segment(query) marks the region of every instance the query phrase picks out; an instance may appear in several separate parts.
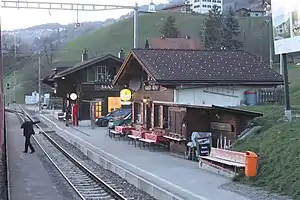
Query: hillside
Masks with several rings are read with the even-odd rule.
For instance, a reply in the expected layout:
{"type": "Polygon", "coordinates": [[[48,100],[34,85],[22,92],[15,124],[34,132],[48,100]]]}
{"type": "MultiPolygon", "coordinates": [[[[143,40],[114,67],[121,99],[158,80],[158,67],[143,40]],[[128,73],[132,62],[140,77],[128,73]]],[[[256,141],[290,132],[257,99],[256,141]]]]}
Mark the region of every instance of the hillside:
{"type": "MultiPolygon", "coordinates": [[[[129,18],[118,22],[89,34],[79,37],[65,46],[64,50],[69,51],[60,56],[60,60],[80,60],[80,53],[83,48],[88,48],[91,55],[94,55],[102,53],[112,53],[116,54],[122,47],[127,53],[133,46],[133,19],[129,18]]],[[[200,32],[203,27],[203,22],[208,15],[200,15],[196,16],[183,13],[170,13],[162,12],[160,13],[144,14],[139,16],[139,47],[143,47],[145,42],[146,37],[152,38],[153,37],[160,37],[159,29],[168,15],[173,15],[176,19],[176,25],[180,30],[182,36],[200,37],[200,32]]],[[[268,46],[269,48],[268,40],[268,26],[266,25],[264,17],[257,17],[253,18],[245,17],[239,19],[241,30],[240,40],[244,42],[245,48],[248,51],[258,55],[263,55],[263,58],[268,58],[269,53],[268,46]]]]}
{"type": "Polygon", "coordinates": [[[300,118],[295,116],[300,114],[300,67],[296,66],[289,66],[289,74],[292,109],[292,113],[294,117],[292,122],[286,122],[283,120],[284,106],[274,105],[265,106],[243,107],[243,109],[247,109],[252,111],[256,111],[264,113],[264,116],[254,120],[254,124],[262,126],[264,128],[259,133],[243,141],[238,142],[234,147],[234,149],[242,152],[249,150],[258,153],[261,157],[258,174],[257,177],[251,179],[239,178],[237,180],[251,185],[265,188],[274,192],[290,196],[293,199],[300,200],[300,162],[299,158],[300,152],[300,133],[300,118]]]}

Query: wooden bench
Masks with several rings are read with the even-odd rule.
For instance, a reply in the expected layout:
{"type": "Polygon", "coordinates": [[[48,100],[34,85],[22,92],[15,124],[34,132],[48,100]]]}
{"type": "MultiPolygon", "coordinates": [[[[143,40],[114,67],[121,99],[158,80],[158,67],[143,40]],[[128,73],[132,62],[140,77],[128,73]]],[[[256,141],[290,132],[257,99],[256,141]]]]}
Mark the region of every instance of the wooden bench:
{"type": "Polygon", "coordinates": [[[122,133],[114,130],[109,130],[109,136],[112,138],[116,138],[116,136],[120,136],[118,138],[120,139],[122,133]]]}
{"type": "Polygon", "coordinates": [[[246,158],[245,153],[232,151],[221,149],[215,148],[211,148],[211,151],[209,156],[199,156],[199,168],[205,169],[225,176],[232,178],[237,175],[240,171],[245,169],[245,162],[246,158]]]}
{"type": "Polygon", "coordinates": [[[130,145],[130,141],[132,141],[132,142],[136,148],[136,141],[140,140],[138,139],[143,139],[141,137],[132,135],[128,135],[127,137],[129,140],[128,139],[130,145]]]}
{"type": "MultiPolygon", "coordinates": [[[[151,151],[151,147],[154,146],[152,145],[157,143],[157,141],[156,140],[146,139],[143,138],[139,139],[139,142],[142,142],[144,149],[146,145],[144,144],[148,144],[149,151],[150,149],[151,151]]],[[[142,145],[139,143],[139,144],[140,149],[142,145]]]]}

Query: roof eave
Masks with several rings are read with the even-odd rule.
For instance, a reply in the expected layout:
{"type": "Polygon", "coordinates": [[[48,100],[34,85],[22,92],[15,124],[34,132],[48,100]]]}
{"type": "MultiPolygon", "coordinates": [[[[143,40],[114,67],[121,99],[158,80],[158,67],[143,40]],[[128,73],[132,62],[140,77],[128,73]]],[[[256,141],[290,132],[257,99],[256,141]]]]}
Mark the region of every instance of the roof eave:
{"type": "Polygon", "coordinates": [[[156,81],[160,84],[173,86],[178,85],[222,85],[226,84],[237,85],[282,85],[285,83],[282,81],[256,81],[252,82],[238,81],[200,81],[182,80],[158,80],[156,81]]]}
{"type": "Polygon", "coordinates": [[[85,63],[76,63],[79,65],[75,67],[76,66],[69,68],[71,69],[67,69],[56,74],[55,78],[60,78],[67,75],[71,74],[77,71],[85,68],[95,64],[95,63],[100,62],[106,59],[111,58],[122,63],[123,61],[122,59],[118,58],[118,57],[111,54],[108,54],[102,57],[97,58],[99,59],[91,60],[89,63],[88,61],[85,63]]]}

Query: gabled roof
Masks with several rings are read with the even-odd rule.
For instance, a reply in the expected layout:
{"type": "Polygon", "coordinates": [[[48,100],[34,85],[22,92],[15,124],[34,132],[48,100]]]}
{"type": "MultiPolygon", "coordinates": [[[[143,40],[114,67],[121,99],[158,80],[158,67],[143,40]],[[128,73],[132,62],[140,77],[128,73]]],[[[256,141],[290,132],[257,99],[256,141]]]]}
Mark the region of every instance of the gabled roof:
{"type": "Polygon", "coordinates": [[[274,85],[283,84],[283,79],[281,75],[269,68],[269,66],[259,61],[257,57],[251,54],[241,50],[199,50],[165,49],[133,49],[131,53],[123,64],[114,81],[115,84],[120,77],[130,57],[132,57],[137,60],[145,71],[158,83],[164,85],[188,85],[211,84],[239,84],[274,85]]]}
{"type": "Polygon", "coordinates": [[[108,59],[112,59],[118,62],[120,62],[120,66],[123,62],[123,60],[116,56],[111,54],[107,54],[107,55],[99,57],[96,57],[83,62],[78,63],[76,64],[72,67],[62,71],[56,74],[55,77],[56,78],[68,75],[69,74],[76,72],[79,70],[83,69],[90,66],[102,61],[104,61],[108,59]]]}

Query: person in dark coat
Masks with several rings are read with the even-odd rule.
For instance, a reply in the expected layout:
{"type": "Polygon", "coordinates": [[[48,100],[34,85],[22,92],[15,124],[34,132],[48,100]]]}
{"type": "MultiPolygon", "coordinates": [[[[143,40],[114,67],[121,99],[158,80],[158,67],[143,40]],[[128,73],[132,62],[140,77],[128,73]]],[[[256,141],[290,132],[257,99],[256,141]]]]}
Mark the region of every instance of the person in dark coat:
{"type": "Polygon", "coordinates": [[[35,134],[33,126],[34,125],[38,123],[40,123],[40,121],[33,122],[27,119],[26,119],[24,123],[21,125],[21,129],[23,129],[23,135],[25,138],[25,151],[24,149],[23,153],[27,153],[28,151],[28,146],[30,149],[32,154],[33,152],[34,154],[35,150],[32,145],[30,139],[31,139],[31,135],[34,135],[35,134]]]}

